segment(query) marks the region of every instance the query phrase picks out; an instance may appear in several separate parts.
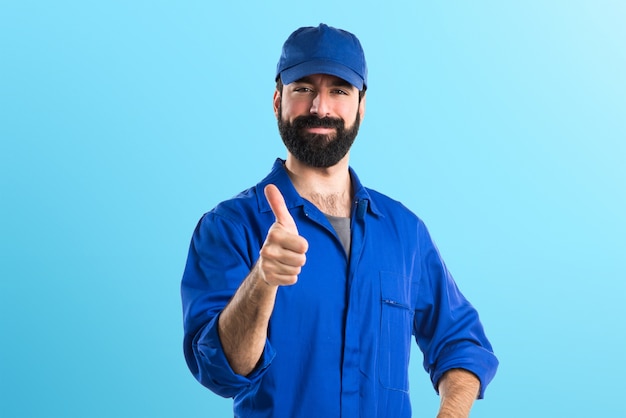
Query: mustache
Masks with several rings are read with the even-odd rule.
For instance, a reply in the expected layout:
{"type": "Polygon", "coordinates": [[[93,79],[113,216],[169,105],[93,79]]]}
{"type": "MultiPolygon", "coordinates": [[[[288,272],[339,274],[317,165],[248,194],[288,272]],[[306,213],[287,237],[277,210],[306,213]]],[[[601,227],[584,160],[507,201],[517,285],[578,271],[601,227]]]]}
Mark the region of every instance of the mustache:
{"type": "Polygon", "coordinates": [[[344,121],[339,118],[334,118],[328,117],[320,118],[315,116],[309,115],[304,115],[298,117],[294,119],[292,123],[294,127],[298,129],[305,128],[316,128],[318,127],[329,128],[344,129],[344,121]]]}

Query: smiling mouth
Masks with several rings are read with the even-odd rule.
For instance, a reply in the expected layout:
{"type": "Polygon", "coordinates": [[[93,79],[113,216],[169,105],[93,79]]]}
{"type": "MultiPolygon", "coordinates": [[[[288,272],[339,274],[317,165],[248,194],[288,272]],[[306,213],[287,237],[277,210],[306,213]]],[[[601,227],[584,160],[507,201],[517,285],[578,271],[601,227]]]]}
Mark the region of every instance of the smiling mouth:
{"type": "Polygon", "coordinates": [[[309,127],[305,129],[310,133],[315,134],[326,134],[333,133],[337,130],[335,128],[325,127],[309,127]]]}

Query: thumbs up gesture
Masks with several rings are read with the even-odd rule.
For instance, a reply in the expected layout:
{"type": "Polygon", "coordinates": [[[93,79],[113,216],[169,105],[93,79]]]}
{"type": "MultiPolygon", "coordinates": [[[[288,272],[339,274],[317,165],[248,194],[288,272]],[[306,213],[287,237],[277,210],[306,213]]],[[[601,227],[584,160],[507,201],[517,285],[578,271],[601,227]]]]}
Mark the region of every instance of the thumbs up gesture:
{"type": "Polygon", "coordinates": [[[299,235],[296,224],[286,206],[283,196],[275,185],[270,184],[263,190],[276,220],[269,230],[265,241],[260,251],[260,256],[257,267],[259,267],[262,278],[269,285],[278,286],[295,284],[302,267],[305,263],[308,246],[306,239],[299,235]]]}

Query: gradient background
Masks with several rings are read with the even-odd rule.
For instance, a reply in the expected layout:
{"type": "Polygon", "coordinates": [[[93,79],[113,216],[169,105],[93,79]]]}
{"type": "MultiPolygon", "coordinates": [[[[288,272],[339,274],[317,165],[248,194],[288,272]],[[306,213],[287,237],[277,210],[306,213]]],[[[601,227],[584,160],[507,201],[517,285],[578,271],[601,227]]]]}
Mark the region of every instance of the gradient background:
{"type": "MultiPolygon", "coordinates": [[[[404,202],[424,219],[462,290],[478,308],[501,363],[499,373],[473,412],[472,417],[626,417],[626,266],[626,4],[617,0],[446,1],[320,1],[316,2],[98,1],[26,1],[0,3],[0,417],[232,417],[231,404],[200,386],[186,369],[181,349],[182,331],[179,283],[191,234],[199,217],[218,202],[257,182],[284,153],[271,108],[274,72],[283,41],[296,27],[323,22],[355,32],[364,44],[370,70],[367,113],[351,159],[364,183],[404,202]]],[[[434,417],[438,403],[415,349],[410,367],[414,416],[434,417]]]]}

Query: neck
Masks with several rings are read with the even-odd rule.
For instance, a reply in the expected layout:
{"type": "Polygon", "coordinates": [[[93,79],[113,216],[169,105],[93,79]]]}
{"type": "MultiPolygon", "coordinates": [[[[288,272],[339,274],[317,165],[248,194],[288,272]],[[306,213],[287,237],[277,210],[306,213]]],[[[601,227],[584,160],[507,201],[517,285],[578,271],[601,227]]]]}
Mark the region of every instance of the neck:
{"type": "Polygon", "coordinates": [[[349,172],[348,155],[333,167],[321,168],[306,166],[289,154],[285,164],[287,171],[294,186],[300,195],[311,202],[323,212],[332,216],[349,217],[350,215],[352,203],[352,185],[349,172]]]}

